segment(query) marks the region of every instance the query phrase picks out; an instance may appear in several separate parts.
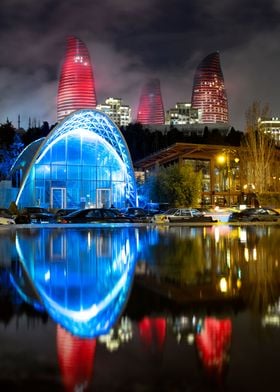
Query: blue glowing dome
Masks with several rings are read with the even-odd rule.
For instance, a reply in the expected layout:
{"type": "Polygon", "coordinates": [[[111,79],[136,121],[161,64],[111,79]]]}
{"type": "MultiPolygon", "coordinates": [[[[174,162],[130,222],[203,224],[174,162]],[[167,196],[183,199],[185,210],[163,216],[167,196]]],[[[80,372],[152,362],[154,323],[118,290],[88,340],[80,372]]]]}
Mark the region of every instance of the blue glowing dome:
{"type": "Polygon", "coordinates": [[[22,230],[17,233],[16,246],[20,260],[29,277],[33,290],[26,290],[25,296],[35,291],[38,299],[53,320],[75,335],[83,337],[93,337],[108,333],[121,314],[128,298],[134,275],[137,252],[137,239],[135,229],[127,227],[108,227],[85,229],[38,229],[22,230]]]}
{"type": "Polygon", "coordinates": [[[73,113],[56,126],[44,140],[34,144],[20,155],[13,168],[13,176],[20,179],[20,187],[16,202],[19,207],[31,205],[39,205],[43,207],[56,209],[61,208],[109,207],[113,204],[119,208],[130,205],[134,206],[137,204],[136,185],[133,167],[129,151],[122,133],[109,117],[100,111],[83,109],[73,113]]]}

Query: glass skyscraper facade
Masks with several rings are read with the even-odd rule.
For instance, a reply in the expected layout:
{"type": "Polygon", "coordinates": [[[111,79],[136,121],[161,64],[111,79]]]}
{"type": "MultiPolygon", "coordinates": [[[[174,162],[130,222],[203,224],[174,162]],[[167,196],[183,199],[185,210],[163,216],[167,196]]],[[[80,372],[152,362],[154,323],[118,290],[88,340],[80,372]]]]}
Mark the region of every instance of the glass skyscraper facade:
{"type": "Polygon", "coordinates": [[[228,104],[223,75],[220,63],[220,57],[218,52],[214,52],[205,57],[197,67],[194,78],[191,103],[193,108],[200,109],[202,110],[202,123],[228,123],[228,104]]]}
{"type": "Polygon", "coordinates": [[[90,56],[86,45],[79,39],[71,35],[67,40],[67,47],[60,75],[58,90],[57,105],[57,119],[60,121],[72,112],[81,109],[92,109],[96,107],[96,100],[95,85],[93,73],[90,56]]]}
{"type": "Polygon", "coordinates": [[[165,117],[163,103],[161,94],[160,81],[157,79],[151,79],[143,86],[139,102],[138,112],[137,113],[137,122],[144,124],[148,124],[163,125],[165,122],[165,117]]]}

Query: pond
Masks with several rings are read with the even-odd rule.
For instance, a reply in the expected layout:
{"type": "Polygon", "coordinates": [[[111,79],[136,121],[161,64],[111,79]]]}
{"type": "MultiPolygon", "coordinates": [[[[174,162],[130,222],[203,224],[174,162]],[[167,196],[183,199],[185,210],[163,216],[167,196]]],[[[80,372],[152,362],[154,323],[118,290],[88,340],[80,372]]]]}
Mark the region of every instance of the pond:
{"type": "Polygon", "coordinates": [[[277,387],[280,356],[280,280],[279,259],[280,225],[274,224],[187,226],[116,225],[83,225],[77,226],[31,225],[0,228],[0,389],[12,391],[122,391],[126,392],[167,391],[256,391],[271,390],[277,387]]]}

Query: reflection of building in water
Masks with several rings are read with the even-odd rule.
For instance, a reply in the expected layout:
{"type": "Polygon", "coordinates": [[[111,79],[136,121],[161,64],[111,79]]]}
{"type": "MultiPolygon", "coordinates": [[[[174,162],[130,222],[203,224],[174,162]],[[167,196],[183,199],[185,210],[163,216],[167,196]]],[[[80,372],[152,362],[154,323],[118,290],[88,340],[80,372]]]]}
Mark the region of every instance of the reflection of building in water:
{"type": "Polygon", "coordinates": [[[228,319],[220,320],[210,317],[205,317],[201,332],[197,334],[195,339],[197,348],[202,362],[205,369],[209,374],[214,375],[221,375],[226,365],[229,360],[229,350],[230,346],[232,329],[231,320],[228,319]]]}
{"type": "Polygon", "coordinates": [[[10,266],[12,260],[16,255],[16,253],[14,249],[15,233],[14,231],[6,230],[1,230],[0,241],[0,256],[1,254],[0,262],[0,266],[1,268],[10,266]]]}
{"type": "Polygon", "coordinates": [[[274,227],[261,225],[247,226],[214,225],[210,227],[176,227],[168,226],[160,228],[156,233],[152,254],[144,249],[142,255],[141,262],[136,271],[136,281],[143,285],[149,290],[159,292],[162,296],[188,302],[209,300],[242,299],[257,309],[260,305],[262,310],[266,310],[267,305],[275,302],[279,291],[278,284],[280,280],[280,274],[278,258],[280,234],[274,227]],[[266,240],[271,237],[271,241],[266,240]]]}
{"type": "Polygon", "coordinates": [[[153,246],[153,252],[146,255],[144,250],[141,264],[136,271],[137,282],[143,284],[152,291],[160,292],[165,297],[177,299],[181,301],[202,301],[206,298],[210,300],[221,300],[240,297],[240,290],[242,278],[241,265],[235,256],[240,253],[240,246],[238,238],[238,228],[232,229],[228,226],[214,226],[195,228],[187,227],[175,228],[170,227],[159,231],[156,246],[153,246]]]}
{"type": "Polygon", "coordinates": [[[257,226],[255,227],[248,227],[246,230],[246,237],[243,235],[244,240],[242,244],[243,258],[244,262],[242,267],[243,281],[242,296],[254,311],[261,312],[262,314],[266,314],[268,308],[277,302],[279,295],[279,284],[280,278],[279,261],[279,248],[280,234],[278,230],[273,230],[272,226],[257,226]],[[272,239],[267,241],[268,237],[272,239]]]}
{"type": "Polygon", "coordinates": [[[93,369],[95,357],[96,339],[84,339],[74,336],[58,325],[57,326],[57,351],[62,381],[66,392],[83,391],[87,391],[93,375],[93,369]]]}
{"type": "Polygon", "coordinates": [[[36,230],[31,237],[29,231],[18,234],[17,247],[21,260],[44,306],[53,319],[67,330],[84,337],[94,337],[108,332],[119,316],[127,300],[132,282],[136,259],[136,243],[135,232],[133,228],[124,227],[115,229],[106,227],[81,230],[63,230],[55,231],[51,229],[36,230]]]}
{"type": "Polygon", "coordinates": [[[138,324],[140,338],[144,346],[148,349],[154,349],[154,347],[156,351],[162,351],[166,336],[166,319],[161,317],[144,317],[138,324]]]}
{"type": "Polygon", "coordinates": [[[280,300],[279,298],[277,302],[273,304],[268,306],[266,314],[263,316],[262,320],[262,324],[264,327],[269,326],[271,326],[280,327],[280,300]]]}
{"type": "Polygon", "coordinates": [[[113,351],[118,350],[121,345],[125,343],[127,343],[133,338],[132,321],[127,317],[122,317],[119,323],[118,323],[110,330],[108,334],[99,336],[99,342],[105,345],[108,350],[112,352],[113,351]]]}

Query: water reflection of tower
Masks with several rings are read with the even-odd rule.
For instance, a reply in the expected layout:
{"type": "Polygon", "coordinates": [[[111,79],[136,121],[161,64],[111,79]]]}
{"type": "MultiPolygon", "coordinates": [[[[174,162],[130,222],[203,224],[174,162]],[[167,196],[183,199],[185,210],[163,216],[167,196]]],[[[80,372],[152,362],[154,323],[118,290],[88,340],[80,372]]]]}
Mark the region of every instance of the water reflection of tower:
{"type": "Polygon", "coordinates": [[[232,325],[230,319],[219,320],[212,317],[205,317],[204,323],[202,331],[196,335],[196,344],[201,361],[202,364],[207,374],[212,377],[220,379],[224,372],[229,360],[229,352],[232,330],[232,325]]]}
{"type": "Polygon", "coordinates": [[[139,322],[138,326],[139,330],[140,338],[144,346],[148,349],[154,351],[160,352],[163,350],[163,346],[165,342],[166,334],[166,322],[165,318],[158,318],[160,317],[154,318],[145,317],[139,322]]]}
{"type": "Polygon", "coordinates": [[[93,369],[96,345],[96,339],[94,338],[87,339],[78,337],[73,335],[58,325],[57,326],[57,351],[62,380],[66,392],[83,391],[87,391],[93,375],[93,369]]]}

